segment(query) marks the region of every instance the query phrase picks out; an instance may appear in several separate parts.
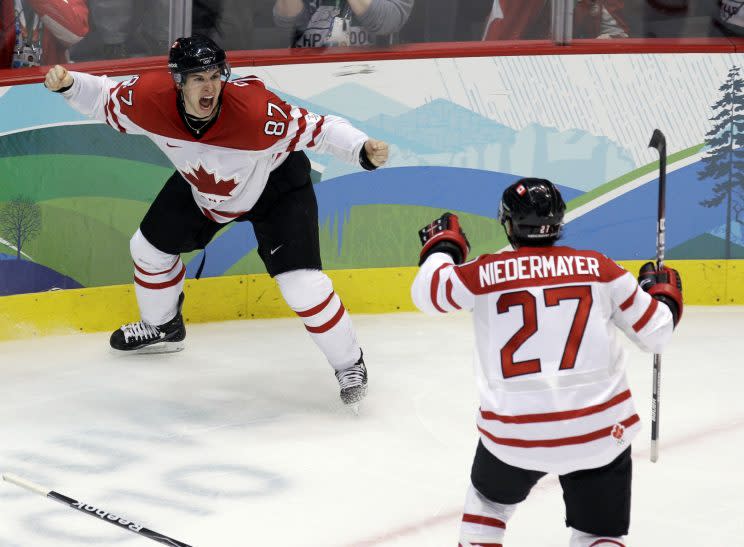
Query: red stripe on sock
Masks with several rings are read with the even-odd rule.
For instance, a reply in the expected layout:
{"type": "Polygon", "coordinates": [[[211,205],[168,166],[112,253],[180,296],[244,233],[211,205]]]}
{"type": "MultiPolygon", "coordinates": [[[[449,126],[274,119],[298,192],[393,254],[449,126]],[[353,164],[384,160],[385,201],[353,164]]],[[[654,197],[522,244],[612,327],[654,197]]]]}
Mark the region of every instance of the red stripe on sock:
{"type": "Polygon", "coordinates": [[[294,312],[299,316],[302,317],[310,317],[319,313],[325,309],[332,299],[336,292],[332,291],[327,298],[321,303],[307,310],[294,312]]]}
{"type": "Polygon", "coordinates": [[[185,264],[181,270],[179,274],[172,280],[160,283],[150,283],[138,278],[135,274],[134,281],[136,284],[149,289],[163,289],[171,287],[176,285],[182,280],[185,275],[186,271],[185,264]]]}
{"type": "Polygon", "coordinates": [[[140,273],[144,275],[151,276],[161,275],[166,274],[172,271],[178,265],[179,261],[177,258],[173,265],[169,269],[159,272],[149,272],[141,268],[135,263],[133,263],[136,270],[140,273]]]}
{"type": "Polygon", "coordinates": [[[339,309],[333,317],[327,322],[317,327],[305,326],[308,331],[312,333],[322,333],[326,332],[331,329],[340,321],[342,317],[345,312],[345,309],[342,303],[340,303],[339,309]]]}
{"type": "Polygon", "coordinates": [[[483,525],[498,528],[505,529],[506,523],[501,520],[496,518],[479,515],[467,514],[463,514],[462,522],[464,522],[483,525]]]}

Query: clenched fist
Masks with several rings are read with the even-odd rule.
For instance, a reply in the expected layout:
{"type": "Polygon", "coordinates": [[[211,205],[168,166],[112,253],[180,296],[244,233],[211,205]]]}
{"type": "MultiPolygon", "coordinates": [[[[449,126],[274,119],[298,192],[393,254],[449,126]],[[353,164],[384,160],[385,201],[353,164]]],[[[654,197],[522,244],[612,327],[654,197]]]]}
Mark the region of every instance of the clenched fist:
{"type": "Polygon", "coordinates": [[[387,162],[389,150],[388,144],[386,142],[373,139],[368,139],[364,145],[365,151],[368,158],[375,167],[379,167],[383,165],[387,162]]]}
{"type": "Polygon", "coordinates": [[[45,87],[52,91],[56,91],[72,85],[73,81],[72,75],[61,65],[56,65],[47,72],[44,83],[45,87]]]}

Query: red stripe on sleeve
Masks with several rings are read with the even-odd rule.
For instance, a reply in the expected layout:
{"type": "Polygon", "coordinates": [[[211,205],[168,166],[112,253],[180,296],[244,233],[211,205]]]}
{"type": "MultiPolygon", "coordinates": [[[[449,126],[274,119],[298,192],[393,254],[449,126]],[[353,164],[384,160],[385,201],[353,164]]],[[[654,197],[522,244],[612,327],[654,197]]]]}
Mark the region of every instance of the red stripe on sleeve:
{"type": "Polygon", "coordinates": [[[169,281],[160,283],[150,283],[142,280],[135,275],[134,277],[134,281],[136,284],[149,289],[163,289],[171,287],[176,285],[182,280],[185,275],[186,271],[185,264],[181,270],[179,274],[173,279],[169,281]]]}
{"type": "Polygon", "coordinates": [[[619,307],[621,311],[624,311],[631,307],[634,301],[636,294],[638,290],[638,286],[636,288],[629,298],[624,301],[619,307]]]}
{"type": "Polygon", "coordinates": [[[635,332],[639,332],[648,322],[651,318],[655,312],[658,306],[658,301],[653,297],[651,302],[647,309],[642,316],[632,327],[635,332]]]}
{"type": "Polygon", "coordinates": [[[483,525],[493,527],[504,529],[506,528],[505,522],[499,519],[495,518],[478,515],[468,514],[464,514],[462,520],[464,522],[483,525]]]}
{"type": "Polygon", "coordinates": [[[432,302],[435,309],[441,313],[447,313],[444,309],[440,307],[437,301],[437,295],[440,276],[440,271],[446,267],[450,264],[443,264],[435,271],[431,281],[430,292],[430,298],[432,302]]]}
{"type": "Polygon", "coordinates": [[[302,317],[310,317],[319,313],[325,309],[335,294],[333,290],[325,300],[321,303],[307,310],[294,312],[299,316],[302,317]]]}
{"type": "Polygon", "coordinates": [[[305,117],[308,113],[305,109],[301,108],[300,109],[301,116],[298,120],[298,128],[297,132],[287,148],[287,152],[291,152],[294,151],[302,136],[305,131],[307,124],[305,117]]]}
{"type": "Polygon", "coordinates": [[[107,106],[107,110],[111,118],[113,123],[112,127],[123,133],[127,132],[125,128],[121,125],[115,112],[115,105],[113,101],[113,97],[117,94],[119,89],[123,85],[123,81],[114,87],[110,92],[108,101],[107,106]]]}
{"type": "Polygon", "coordinates": [[[605,538],[596,541],[592,543],[589,547],[595,547],[603,545],[611,545],[621,547],[625,547],[625,544],[622,543],[613,539],[605,538]]]}
{"type": "Polygon", "coordinates": [[[447,300],[451,306],[458,310],[462,308],[454,300],[452,295],[453,285],[452,281],[448,278],[445,285],[446,291],[445,290],[447,300]]]}
{"type": "Polygon", "coordinates": [[[325,118],[325,116],[321,116],[320,120],[316,125],[316,127],[312,135],[311,141],[309,142],[308,147],[314,147],[316,144],[316,140],[319,135],[320,135],[325,118]]]}
{"type": "Polygon", "coordinates": [[[333,317],[329,321],[324,324],[317,327],[306,326],[307,330],[312,333],[322,333],[326,332],[334,327],[341,319],[345,313],[345,309],[342,303],[340,303],[339,309],[333,317]]]}

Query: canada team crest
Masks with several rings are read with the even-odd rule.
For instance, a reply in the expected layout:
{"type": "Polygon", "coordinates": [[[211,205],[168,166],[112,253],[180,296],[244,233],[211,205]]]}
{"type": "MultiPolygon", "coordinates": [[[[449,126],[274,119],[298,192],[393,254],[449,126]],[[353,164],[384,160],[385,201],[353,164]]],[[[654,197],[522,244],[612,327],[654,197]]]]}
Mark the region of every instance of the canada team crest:
{"type": "Polygon", "coordinates": [[[207,171],[200,163],[194,168],[189,166],[190,171],[182,171],[184,178],[198,190],[205,198],[214,203],[222,203],[231,197],[233,191],[236,187],[237,183],[235,179],[222,179],[214,172],[207,171]]]}
{"type": "Polygon", "coordinates": [[[619,446],[625,443],[624,435],[625,431],[625,427],[618,423],[617,423],[612,426],[611,435],[616,441],[619,446]]]}

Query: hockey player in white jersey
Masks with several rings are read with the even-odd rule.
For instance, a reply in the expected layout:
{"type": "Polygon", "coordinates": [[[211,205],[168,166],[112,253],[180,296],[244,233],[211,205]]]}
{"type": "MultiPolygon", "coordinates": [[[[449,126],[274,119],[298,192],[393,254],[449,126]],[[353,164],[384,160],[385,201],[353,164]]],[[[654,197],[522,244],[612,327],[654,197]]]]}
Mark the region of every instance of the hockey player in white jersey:
{"type": "Polygon", "coordinates": [[[258,252],[270,275],[276,279],[284,299],[299,317],[335,371],[344,403],[356,404],[367,394],[367,371],[351,320],[329,279],[321,270],[317,203],[310,178],[310,163],[302,149],[311,149],[372,170],[387,162],[388,144],[369,138],[340,117],[318,115],[291,105],[266,89],[259,78],[249,77],[229,81],[230,68],[224,51],[208,37],[196,36],[176,40],[169,50],[169,73],[164,70],[144,73],[124,82],[54,67],[46,74],[45,87],[62,94],[71,106],[84,114],[104,122],[120,132],[145,135],[157,145],[177,169],[155,199],[130,242],[136,295],[142,320],[122,326],[111,335],[111,347],[123,351],[173,351],[183,348],[185,329],[181,313],[185,270],[180,254],[202,248],[230,221],[252,221],[258,244],[258,252]]]}
{"type": "Polygon", "coordinates": [[[631,466],[630,445],[640,426],[625,374],[623,352],[617,338],[618,327],[643,350],[660,353],[669,340],[683,310],[680,276],[668,266],[658,272],[651,261],[640,268],[640,287],[632,275],[601,253],[555,245],[561,235],[565,205],[558,189],[546,179],[521,179],[504,191],[498,215],[514,251],[483,255],[465,263],[470,246],[455,215],[447,213],[419,232],[423,245],[419,270],[412,287],[413,301],[421,311],[434,314],[464,309],[473,311],[476,343],[475,372],[481,402],[477,422],[479,437],[461,527],[459,547],[501,547],[509,518],[541,477],[550,472],[559,475],[565,501],[567,526],[571,527],[570,547],[624,547],[630,519],[631,466]]]}

